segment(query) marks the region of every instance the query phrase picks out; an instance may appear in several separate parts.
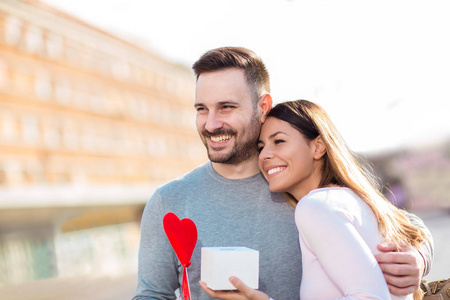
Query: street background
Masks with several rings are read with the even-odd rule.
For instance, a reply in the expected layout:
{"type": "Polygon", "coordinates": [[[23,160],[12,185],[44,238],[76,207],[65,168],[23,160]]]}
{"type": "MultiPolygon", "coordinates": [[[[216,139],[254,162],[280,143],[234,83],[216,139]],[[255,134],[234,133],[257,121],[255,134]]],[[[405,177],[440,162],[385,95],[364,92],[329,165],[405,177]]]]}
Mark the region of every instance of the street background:
{"type": "Polygon", "coordinates": [[[450,91],[450,45],[445,38],[450,35],[449,4],[447,0],[382,0],[374,2],[354,0],[245,0],[181,0],[159,1],[124,0],[0,0],[0,298],[8,300],[23,299],[130,299],[135,287],[141,216],[144,206],[157,187],[185,173],[207,160],[205,151],[196,131],[194,101],[195,79],[190,68],[193,62],[207,50],[222,46],[242,46],[253,50],[262,57],[271,75],[272,96],[276,102],[303,98],[318,103],[326,110],[352,150],[366,159],[380,181],[383,192],[394,204],[422,217],[435,239],[435,260],[428,281],[450,277],[450,91]]]}

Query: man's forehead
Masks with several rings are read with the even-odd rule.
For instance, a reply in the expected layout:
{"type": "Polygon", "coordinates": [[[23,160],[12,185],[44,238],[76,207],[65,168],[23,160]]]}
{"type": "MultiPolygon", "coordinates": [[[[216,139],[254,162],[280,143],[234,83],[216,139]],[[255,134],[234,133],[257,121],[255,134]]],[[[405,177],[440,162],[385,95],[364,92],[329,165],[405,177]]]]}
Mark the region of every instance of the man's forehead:
{"type": "Polygon", "coordinates": [[[252,102],[251,96],[246,93],[237,93],[223,94],[217,93],[206,95],[199,95],[199,93],[196,93],[194,105],[197,106],[216,107],[220,107],[226,105],[243,106],[243,107],[247,106],[251,106],[252,102]]]}
{"type": "Polygon", "coordinates": [[[218,105],[229,102],[230,103],[234,103],[246,106],[247,102],[251,102],[251,92],[246,81],[242,70],[234,68],[211,72],[202,73],[199,77],[197,81],[195,93],[195,101],[196,105],[200,104],[207,105],[218,105]]]}

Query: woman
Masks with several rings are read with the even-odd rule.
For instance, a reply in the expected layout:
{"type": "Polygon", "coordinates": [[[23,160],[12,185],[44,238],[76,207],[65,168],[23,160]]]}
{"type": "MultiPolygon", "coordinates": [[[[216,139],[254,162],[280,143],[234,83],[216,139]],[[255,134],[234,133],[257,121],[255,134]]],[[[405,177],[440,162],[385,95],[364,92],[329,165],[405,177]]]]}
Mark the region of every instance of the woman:
{"type": "MultiPolygon", "coordinates": [[[[303,276],[300,291],[300,299],[409,299],[413,299],[413,294],[403,297],[391,295],[374,255],[378,252],[376,245],[382,241],[393,241],[400,246],[404,245],[419,246],[426,240],[425,234],[416,227],[385,198],[377,187],[376,181],[351,152],[325,112],[317,105],[305,100],[279,103],[271,110],[262,128],[259,144],[260,151],[259,167],[268,180],[270,190],[274,192],[285,192],[294,203],[298,202],[295,213],[302,253],[303,276]]],[[[265,300],[270,298],[261,292],[255,290],[249,298],[239,294],[240,299],[265,300]]],[[[203,284],[202,288],[212,296],[217,296],[203,284]]],[[[246,289],[238,279],[232,278],[237,284],[246,289]]],[[[416,297],[421,295],[418,290],[416,297]]]]}

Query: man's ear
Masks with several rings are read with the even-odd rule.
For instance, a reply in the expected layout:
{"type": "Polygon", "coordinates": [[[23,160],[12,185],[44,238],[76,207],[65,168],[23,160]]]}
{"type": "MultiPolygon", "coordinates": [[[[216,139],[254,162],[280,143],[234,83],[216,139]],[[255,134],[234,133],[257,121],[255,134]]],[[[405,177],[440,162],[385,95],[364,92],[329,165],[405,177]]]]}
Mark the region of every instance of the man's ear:
{"type": "Polygon", "coordinates": [[[260,120],[262,124],[265,120],[267,116],[267,115],[272,108],[272,98],[270,94],[267,93],[263,95],[259,101],[258,106],[260,107],[262,114],[261,112],[260,120]]]}
{"type": "Polygon", "coordinates": [[[321,159],[326,152],[326,146],[321,136],[319,135],[317,138],[312,141],[314,149],[313,159],[317,160],[321,159]]]}

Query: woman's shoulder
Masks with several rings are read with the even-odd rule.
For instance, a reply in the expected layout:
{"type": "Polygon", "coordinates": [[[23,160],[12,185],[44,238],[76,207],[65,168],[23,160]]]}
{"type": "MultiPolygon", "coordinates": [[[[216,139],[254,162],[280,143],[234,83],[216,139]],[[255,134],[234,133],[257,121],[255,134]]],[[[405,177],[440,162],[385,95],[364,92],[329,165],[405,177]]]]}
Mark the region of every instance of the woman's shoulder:
{"type": "Polygon", "coordinates": [[[312,191],[300,200],[297,206],[297,213],[304,215],[306,214],[326,217],[326,216],[337,212],[341,215],[346,215],[347,217],[352,219],[355,212],[360,210],[360,205],[362,201],[351,189],[344,187],[328,187],[326,188],[320,188],[312,191]]]}
{"type": "Polygon", "coordinates": [[[358,200],[359,198],[350,188],[334,186],[332,187],[319,188],[312,191],[300,200],[299,203],[304,202],[312,202],[320,204],[341,203],[347,203],[352,200],[358,200]]]}

